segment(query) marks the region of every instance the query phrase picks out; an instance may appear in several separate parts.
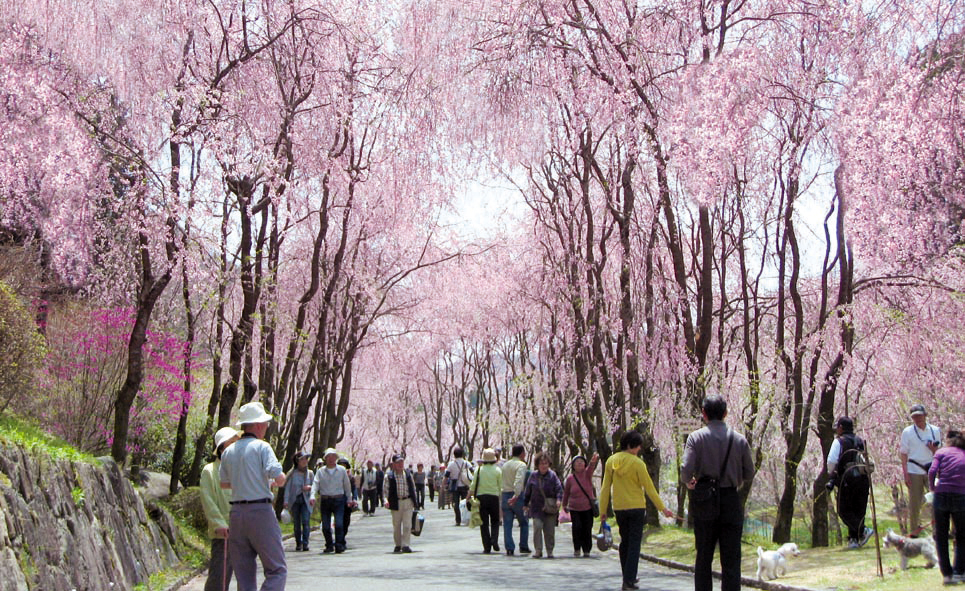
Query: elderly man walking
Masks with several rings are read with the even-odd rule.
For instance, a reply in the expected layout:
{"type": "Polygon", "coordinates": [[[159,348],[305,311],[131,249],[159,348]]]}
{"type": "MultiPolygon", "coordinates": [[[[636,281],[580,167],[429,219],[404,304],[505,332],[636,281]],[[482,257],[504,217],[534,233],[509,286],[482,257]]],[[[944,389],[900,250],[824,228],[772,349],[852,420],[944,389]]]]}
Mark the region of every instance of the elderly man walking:
{"type": "Polygon", "coordinates": [[[404,469],[404,456],[397,454],[392,457],[389,470],[384,479],[384,495],[386,499],[385,507],[391,510],[394,542],[394,553],[412,553],[410,546],[412,518],[414,507],[414,481],[410,472],[404,469]]]}
{"type": "Polygon", "coordinates": [[[338,464],[338,455],[336,449],[330,448],[324,452],[323,457],[325,464],[316,471],[311,493],[313,508],[317,500],[320,507],[321,517],[321,527],[325,540],[326,545],[323,553],[342,553],[346,549],[344,519],[347,505],[354,502],[350,478],[346,469],[338,464]],[[335,533],[333,539],[332,526],[333,517],[335,533]]]}
{"type": "Polygon", "coordinates": [[[256,558],[262,562],[265,577],[260,591],[283,591],[286,585],[287,568],[280,529],[272,505],[271,486],[282,487],[286,480],[283,470],[270,445],[262,440],[272,419],[259,401],[242,405],[239,415],[239,424],[243,431],[241,439],[225,450],[221,457],[220,478],[221,488],[230,488],[232,492],[229,522],[229,555],[239,591],[253,591],[257,590],[256,575],[256,558]]]}

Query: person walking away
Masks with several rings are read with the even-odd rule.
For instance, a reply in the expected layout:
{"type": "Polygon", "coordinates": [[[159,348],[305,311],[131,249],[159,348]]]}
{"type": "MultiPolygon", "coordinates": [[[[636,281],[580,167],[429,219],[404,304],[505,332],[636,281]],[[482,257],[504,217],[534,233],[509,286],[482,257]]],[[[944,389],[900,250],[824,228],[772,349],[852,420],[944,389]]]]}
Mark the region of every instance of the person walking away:
{"type": "Polygon", "coordinates": [[[389,471],[385,478],[383,494],[387,500],[385,506],[391,511],[392,517],[393,537],[395,544],[393,553],[412,553],[410,545],[412,517],[414,509],[414,481],[411,473],[404,469],[404,455],[397,454],[392,457],[389,471]]]}
{"type": "Polygon", "coordinates": [[[536,468],[531,474],[525,488],[525,505],[533,522],[533,540],[535,552],[531,554],[533,558],[542,558],[545,544],[546,558],[553,558],[553,553],[555,546],[555,531],[558,524],[558,515],[562,493],[562,485],[556,473],[550,468],[551,462],[549,455],[544,451],[536,455],[534,463],[536,468]]]}
{"type": "Polygon", "coordinates": [[[463,457],[464,453],[461,447],[455,447],[452,453],[453,458],[447,467],[447,473],[449,481],[450,500],[454,509],[456,526],[460,526],[462,518],[461,514],[460,501],[466,498],[469,489],[469,485],[472,475],[472,469],[468,462],[463,457]]]}
{"type": "Polygon", "coordinates": [[[348,533],[350,526],[352,513],[358,509],[358,502],[359,490],[355,478],[352,473],[351,464],[347,458],[340,457],[337,462],[338,465],[344,468],[349,475],[351,490],[351,495],[347,497],[344,509],[344,516],[343,520],[344,524],[344,537],[347,538],[348,533]]]}
{"type": "Polygon", "coordinates": [[[830,449],[827,459],[827,468],[829,476],[828,488],[829,492],[838,486],[838,514],[848,528],[849,548],[855,549],[864,545],[871,537],[873,530],[865,525],[865,518],[870,488],[870,477],[859,465],[860,456],[865,450],[865,441],[854,434],[854,421],[848,417],[839,417],[835,424],[837,436],[830,449]]]}
{"type": "Polygon", "coordinates": [[[214,438],[216,459],[203,467],[200,479],[200,493],[203,511],[208,523],[207,533],[211,543],[210,561],[204,591],[225,591],[231,579],[232,571],[228,558],[227,539],[229,535],[229,519],[231,491],[220,486],[220,460],[224,451],[240,438],[238,432],[229,426],[216,431],[214,438]]]}
{"type": "Polygon", "coordinates": [[[920,518],[924,495],[927,486],[928,474],[932,459],[942,440],[941,431],[934,425],[927,423],[927,414],[923,405],[918,404],[911,407],[910,412],[913,424],[905,428],[901,433],[899,453],[905,482],[909,492],[909,516],[908,529],[911,537],[917,537],[921,529],[920,518]]]}
{"type": "Polygon", "coordinates": [[[483,548],[485,554],[489,554],[494,550],[499,553],[498,537],[499,533],[500,498],[502,478],[501,470],[496,464],[498,458],[494,450],[488,448],[483,451],[481,465],[476,470],[469,488],[467,502],[479,503],[479,511],[482,522],[480,529],[483,548]]]}
{"type": "Polygon", "coordinates": [[[949,585],[965,582],[965,438],[960,431],[950,430],[946,437],[946,446],[936,451],[929,470],[929,486],[934,495],[933,508],[935,522],[934,537],[944,584],[949,585]],[[954,563],[950,562],[948,546],[950,521],[954,523],[955,539],[954,563]]]}
{"type": "Polygon", "coordinates": [[[512,457],[503,464],[502,469],[501,502],[503,517],[503,530],[505,550],[508,556],[513,556],[516,546],[512,536],[514,520],[519,523],[519,543],[521,555],[530,553],[528,542],[529,521],[524,509],[525,504],[522,495],[526,482],[527,470],[525,446],[516,443],[511,449],[512,457]]]}
{"type": "Polygon", "coordinates": [[[260,402],[250,402],[239,409],[239,424],[243,431],[241,438],[223,452],[219,471],[221,487],[231,489],[228,545],[231,564],[235,577],[238,591],[256,591],[256,558],[262,563],[264,575],[261,591],[284,591],[287,578],[287,567],[280,529],[273,507],[271,486],[284,487],[286,480],[282,467],[269,444],[263,440],[272,419],[260,402]]]}
{"type": "Polygon", "coordinates": [[[321,527],[325,540],[325,548],[322,553],[343,553],[346,547],[344,522],[345,510],[348,501],[352,499],[352,491],[350,479],[345,468],[337,464],[338,454],[334,448],[327,448],[323,456],[325,464],[316,472],[311,491],[311,497],[312,507],[317,501],[319,505],[321,517],[321,527]],[[334,522],[334,537],[333,534],[333,520],[334,522]]]}
{"type": "Polygon", "coordinates": [[[437,472],[436,465],[430,466],[430,471],[427,476],[427,487],[428,485],[430,503],[435,502],[436,478],[437,472]]]}
{"type": "Polygon", "coordinates": [[[738,490],[743,483],[753,478],[754,470],[749,444],[744,436],[730,429],[724,421],[727,415],[727,402],[719,396],[708,396],[703,401],[701,414],[706,426],[691,433],[686,441],[681,477],[690,491],[697,556],[695,562],[695,591],[712,591],[711,566],[715,549],[719,543],[721,568],[721,591],[735,591],[740,589],[741,538],[743,529],[744,511],[738,490]],[[693,499],[698,480],[713,479],[717,490],[718,508],[715,515],[707,515],[705,510],[698,511],[693,499]]]}
{"type": "Polygon", "coordinates": [[[385,474],[381,467],[380,463],[375,463],[376,475],[376,488],[378,496],[379,502],[378,501],[379,507],[385,503],[384,492],[384,480],[385,474]]]}
{"type": "Polygon", "coordinates": [[[599,461],[599,455],[594,453],[588,464],[584,456],[575,456],[571,462],[571,473],[566,479],[563,490],[563,505],[571,516],[572,524],[572,536],[574,551],[574,557],[584,556],[589,558],[593,542],[594,503],[596,496],[592,482],[593,474],[599,461]]]}
{"type": "Polygon", "coordinates": [[[362,508],[365,515],[374,515],[375,509],[378,503],[379,495],[377,488],[377,473],[371,460],[369,460],[362,474],[362,490],[363,504],[362,508]]]}
{"type": "Polygon", "coordinates": [[[673,512],[666,508],[658,494],[644,462],[638,457],[644,442],[643,437],[638,431],[628,431],[620,439],[620,451],[610,456],[605,464],[600,496],[601,523],[606,522],[611,501],[620,534],[619,553],[622,577],[622,590],[637,589],[637,574],[644,527],[646,523],[646,498],[650,498],[657,509],[669,517],[673,517],[673,512]]]}
{"type": "Polygon", "coordinates": [[[283,507],[290,510],[294,529],[294,537],[296,541],[296,552],[309,550],[310,524],[310,518],[312,513],[311,496],[311,490],[314,477],[312,471],[308,467],[310,454],[304,451],[300,451],[295,453],[294,460],[295,466],[287,477],[284,493],[284,500],[283,507]]]}
{"type": "Polygon", "coordinates": [[[425,488],[427,477],[423,463],[418,463],[416,472],[413,473],[413,478],[415,485],[415,501],[416,509],[424,509],[425,488]]]}

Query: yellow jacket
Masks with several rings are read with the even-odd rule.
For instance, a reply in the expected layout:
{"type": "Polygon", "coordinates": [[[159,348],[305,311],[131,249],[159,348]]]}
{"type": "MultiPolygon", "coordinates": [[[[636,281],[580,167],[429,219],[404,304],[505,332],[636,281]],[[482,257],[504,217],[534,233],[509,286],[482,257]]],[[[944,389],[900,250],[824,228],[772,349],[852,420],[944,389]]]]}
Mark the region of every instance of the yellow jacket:
{"type": "Polygon", "coordinates": [[[599,498],[601,511],[606,512],[610,501],[612,487],[612,502],[614,510],[622,510],[646,508],[646,497],[649,497],[659,511],[663,511],[665,507],[656,490],[644,462],[637,456],[624,451],[620,451],[610,457],[605,464],[604,477],[599,498]]]}

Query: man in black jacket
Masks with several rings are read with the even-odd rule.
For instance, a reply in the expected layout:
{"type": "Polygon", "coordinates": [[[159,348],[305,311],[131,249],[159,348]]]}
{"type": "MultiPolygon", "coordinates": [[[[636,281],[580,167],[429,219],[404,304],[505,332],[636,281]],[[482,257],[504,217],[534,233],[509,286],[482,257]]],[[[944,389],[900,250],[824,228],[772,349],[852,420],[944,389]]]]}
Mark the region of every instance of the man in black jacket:
{"type": "Polygon", "coordinates": [[[829,475],[828,490],[838,487],[838,514],[848,528],[849,548],[858,548],[864,545],[873,534],[873,530],[865,525],[865,517],[870,488],[870,480],[864,459],[865,445],[864,441],[854,434],[854,421],[848,417],[839,417],[835,424],[837,436],[830,449],[827,459],[827,470],[829,475]]]}
{"type": "Polygon", "coordinates": [[[394,548],[394,553],[412,553],[410,546],[412,518],[415,505],[414,493],[415,485],[411,473],[404,468],[404,456],[397,454],[392,457],[390,468],[384,479],[384,495],[386,499],[385,507],[391,510],[393,526],[394,548]]]}

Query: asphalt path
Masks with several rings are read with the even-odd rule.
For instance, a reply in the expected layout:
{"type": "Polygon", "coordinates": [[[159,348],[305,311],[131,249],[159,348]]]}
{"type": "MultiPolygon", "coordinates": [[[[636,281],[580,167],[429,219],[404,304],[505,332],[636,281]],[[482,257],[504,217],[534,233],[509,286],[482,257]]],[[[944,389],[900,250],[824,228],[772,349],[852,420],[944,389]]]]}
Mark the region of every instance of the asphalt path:
{"type": "MultiPolygon", "coordinates": [[[[320,531],[312,531],[310,552],[294,552],[294,540],[285,539],[288,570],[287,591],[326,591],[330,590],[373,591],[426,591],[446,589],[466,589],[474,591],[608,591],[621,589],[619,558],[616,549],[600,553],[595,547],[589,558],[573,558],[570,525],[563,523],[556,531],[555,559],[534,559],[527,555],[506,556],[504,552],[483,555],[479,529],[454,526],[454,516],[451,510],[442,511],[432,506],[425,511],[425,527],[422,537],[412,537],[413,554],[393,554],[390,511],[380,508],[372,518],[354,514],[347,538],[348,550],[341,554],[322,554],[324,539],[320,531]]],[[[693,575],[640,561],[640,589],[656,591],[689,591],[693,589],[693,575]]],[[[188,582],[180,591],[203,591],[205,574],[188,582]]]]}

